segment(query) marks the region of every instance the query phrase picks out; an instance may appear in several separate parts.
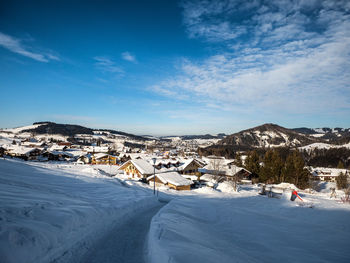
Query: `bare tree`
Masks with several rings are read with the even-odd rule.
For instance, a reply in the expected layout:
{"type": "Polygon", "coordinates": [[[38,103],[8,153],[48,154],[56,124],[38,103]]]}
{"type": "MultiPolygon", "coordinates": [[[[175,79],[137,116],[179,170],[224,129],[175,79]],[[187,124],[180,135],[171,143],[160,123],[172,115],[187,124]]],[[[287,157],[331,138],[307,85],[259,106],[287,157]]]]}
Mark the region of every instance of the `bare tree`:
{"type": "Polygon", "coordinates": [[[224,178],[223,173],[224,175],[224,161],[223,159],[218,157],[219,158],[215,158],[211,159],[209,163],[210,165],[211,174],[213,175],[215,180],[218,182],[219,182],[224,178]]]}

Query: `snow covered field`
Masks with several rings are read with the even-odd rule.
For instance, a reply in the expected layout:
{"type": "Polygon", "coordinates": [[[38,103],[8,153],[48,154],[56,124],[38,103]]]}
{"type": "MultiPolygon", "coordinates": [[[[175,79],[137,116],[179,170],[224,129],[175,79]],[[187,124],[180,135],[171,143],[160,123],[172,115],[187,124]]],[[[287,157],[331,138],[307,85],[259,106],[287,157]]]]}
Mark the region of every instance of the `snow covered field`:
{"type": "Polygon", "coordinates": [[[51,164],[44,164],[0,159],[0,261],[6,263],[14,262],[18,263],[23,262],[65,262],[74,261],[85,253],[94,243],[98,239],[114,226],[127,220],[127,216],[133,214],[136,210],[141,211],[155,206],[159,203],[152,196],[152,192],[146,188],[141,188],[137,186],[129,187],[123,186],[119,181],[90,170],[85,170],[80,167],[51,164]]]}
{"type": "Polygon", "coordinates": [[[171,201],[153,218],[149,236],[149,261],[154,263],[171,262],[271,262],[349,262],[350,254],[349,246],[350,236],[350,206],[337,203],[333,200],[329,200],[327,195],[320,196],[304,195],[305,200],[314,204],[314,208],[301,207],[289,200],[290,195],[286,195],[281,199],[269,198],[257,195],[253,188],[238,194],[230,195],[225,195],[214,192],[206,196],[188,196],[171,201]]]}
{"type": "MultiPolygon", "coordinates": [[[[107,262],[109,252],[118,258],[116,251],[128,251],[143,256],[143,252],[139,251],[145,241],[147,252],[146,262],[222,262],[348,262],[350,255],[348,244],[350,240],[350,206],[329,199],[329,193],[301,194],[305,201],[314,204],[314,208],[302,207],[289,200],[289,194],[284,195],[281,199],[270,198],[258,195],[258,187],[244,185],[239,193],[229,191],[227,184],[220,187],[221,191],[205,188],[189,191],[179,191],[160,189],[159,199],[171,201],[157,212],[162,205],[153,197],[151,186],[128,180],[122,176],[112,178],[106,175],[115,168],[107,166],[101,167],[85,165],[74,165],[54,163],[39,163],[0,159],[0,262],[83,262],[87,258],[95,262],[103,254],[102,262],[107,262]],[[151,220],[153,213],[157,214],[153,217],[147,239],[144,237],[149,223],[142,225],[143,219],[151,220]],[[101,252],[107,242],[108,253],[101,252]],[[144,240],[137,240],[139,231],[144,240]],[[132,246],[124,249],[123,246],[132,246]]],[[[138,262],[137,257],[131,262],[138,262]]]]}

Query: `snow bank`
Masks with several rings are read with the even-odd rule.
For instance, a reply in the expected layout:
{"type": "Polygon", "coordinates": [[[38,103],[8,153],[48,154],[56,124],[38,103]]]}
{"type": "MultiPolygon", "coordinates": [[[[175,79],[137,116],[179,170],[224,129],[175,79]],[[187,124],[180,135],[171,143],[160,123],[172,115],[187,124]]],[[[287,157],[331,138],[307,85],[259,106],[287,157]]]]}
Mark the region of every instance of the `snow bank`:
{"type": "MultiPolygon", "coordinates": [[[[238,192],[234,190],[234,182],[226,181],[225,182],[219,183],[216,189],[222,191],[220,192],[231,193],[236,193],[238,192]]],[[[237,187],[239,187],[238,184],[237,187]]]]}
{"type": "Polygon", "coordinates": [[[42,164],[18,161],[0,160],[0,261],[8,263],[35,262],[65,262],[78,258],[90,248],[98,238],[114,225],[126,220],[127,216],[140,209],[146,209],[157,204],[150,191],[137,186],[130,188],[124,187],[115,179],[101,176],[97,178],[75,166],[62,168],[58,165],[42,164]]]}
{"type": "Polygon", "coordinates": [[[328,200],[320,200],[321,204],[315,208],[301,207],[287,199],[268,198],[264,196],[243,196],[235,195],[230,198],[226,194],[223,198],[214,197],[210,198],[195,196],[175,199],[164,207],[160,211],[152,220],[148,242],[149,255],[148,256],[149,262],[157,263],[170,262],[204,262],[296,262],[348,262],[350,255],[348,244],[350,233],[350,206],[344,205],[328,200]]]}

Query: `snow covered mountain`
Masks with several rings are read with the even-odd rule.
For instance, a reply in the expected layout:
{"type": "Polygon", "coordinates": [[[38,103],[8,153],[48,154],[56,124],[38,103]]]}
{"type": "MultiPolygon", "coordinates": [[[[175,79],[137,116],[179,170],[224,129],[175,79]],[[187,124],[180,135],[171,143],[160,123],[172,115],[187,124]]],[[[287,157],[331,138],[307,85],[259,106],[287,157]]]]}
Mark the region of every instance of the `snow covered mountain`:
{"type": "Polygon", "coordinates": [[[316,138],[323,139],[332,143],[341,144],[348,143],[350,140],[350,128],[307,128],[303,127],[301,128],[296,128],[292,130],[296,131],[296,132],[311,136],[316,138]]]}
{"type": "Polygon", "coordinates": [[[302,133],[273,124],[269,123],[249,129],[238,132],[228,136],[218,142],[218,145],[227,145],[234,146],[241,149],[247,149],[263,147],[274,147],[291,146],[293,147],[306,145],[320,141],[319,139],[302,133]]]}
{"type": "Polygon", "coordinates": [[[52,122],[37,122],[32,124],[33,125],[10,129],[1,129],[0,132],[15,136],[22,137],[28,135],[34,135],[37,137],[49,136],[51,138],[62,140],[66,140],[69,138],[78,137],[82,135],[88,135],[92,136],[97,135],[105,135],[111,137],[117,136],[132,140],[141,141],[147,141],[152,139],[140,136],[119,131],[112,130],[106,129],[93,129],[85,127],[79,125],[65,124],[60,124],[52,122]]]}

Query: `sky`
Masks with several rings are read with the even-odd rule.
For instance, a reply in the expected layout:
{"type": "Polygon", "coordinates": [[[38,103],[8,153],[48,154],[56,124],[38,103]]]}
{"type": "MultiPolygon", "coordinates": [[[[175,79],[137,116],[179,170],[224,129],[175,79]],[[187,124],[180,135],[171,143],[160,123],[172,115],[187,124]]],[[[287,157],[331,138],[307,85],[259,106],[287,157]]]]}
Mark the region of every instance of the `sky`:
{"type": "Polygon", "coordinates": [[[94,128],[109,128],[142,135],[167,135],[232,133],[266,123],[274,123],[288,128],[305,127],[350,127],[350,1],[333,0],[219,1],[78,1],[33,1],[0,0],[0,128],[29,125],[37,121],[78,124],[94,128]]]}

